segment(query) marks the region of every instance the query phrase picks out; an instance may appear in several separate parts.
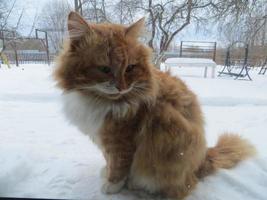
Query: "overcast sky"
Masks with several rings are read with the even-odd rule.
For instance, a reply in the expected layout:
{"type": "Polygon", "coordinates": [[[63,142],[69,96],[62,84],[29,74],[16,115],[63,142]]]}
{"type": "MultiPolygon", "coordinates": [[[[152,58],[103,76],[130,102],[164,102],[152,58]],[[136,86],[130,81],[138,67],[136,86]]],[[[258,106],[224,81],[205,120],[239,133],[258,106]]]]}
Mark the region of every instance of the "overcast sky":
{"type": "MultiPolygon", "coordinates": [[[[18,12],[13,12],[11,17],[10,18],[10,22],[14,24],[17,22],[21,12],[24,8],[24,10],[23,16],[21,20],[20,32],[24,35],[28,35],[31,29],[34,19],[36,15],[39,16],[39,14],[42,10],[44,6],[46,3],[52,1],[50,0],[16,0],[16,6],[16,10],[18,10],[18,12]]],[[[15,1],[15,0],[8,0],[11,2],[15,1]]],[[[72,1],[70,0],[64,0],[67,1],[72,1]]]]}
{"type": "MultiPolygon", "coordinates": [[[[30,32],[35,16],[39,14],[42,10],[45,4],[52,0],[15,0],[18,1],[16,5],[19,11],[15,13],[14,12],[12,17],[11,15],[11,22],[16,23],[19,17],[21,10],[24,9],[24,12],[23,17],[21,21],[20,32],[27,37],[30,32]]],[[[216,40],[216,37],[214,33],[214,30],[209,32],[204,33],[202,32],[196,33],[194,28],[192,28],[192,26],[193,25],[189,26],[184,30],[180,33],[179,33],[177,37],[177,41],[184,40],[216,40]]],[[[69,1],[70,3],[74,0],[66,0],[64,1],[69,1]]],[[[11,1],[15,1],[13,0],[8,0],[11,1]]],[[[35,28],[38,28],[38,24],[37,27],[35,28]]]]}
{"type": "MultiPolygon", "coordinates": [[[[16,3],[16,12],[12,12],[12,14],[10,17],[10,23],[15,26],[16,22],[17,22],[19,17],[22,10],[24,10],[23,16],[21,20],[20,32],[24,35],[28,35],[29,33],[35,17],[41,10],[44,5],[48,0],[17,0],[16,3]]],[[[10,0],[10,2],[13,2],[15,0],[10,0]]]]}

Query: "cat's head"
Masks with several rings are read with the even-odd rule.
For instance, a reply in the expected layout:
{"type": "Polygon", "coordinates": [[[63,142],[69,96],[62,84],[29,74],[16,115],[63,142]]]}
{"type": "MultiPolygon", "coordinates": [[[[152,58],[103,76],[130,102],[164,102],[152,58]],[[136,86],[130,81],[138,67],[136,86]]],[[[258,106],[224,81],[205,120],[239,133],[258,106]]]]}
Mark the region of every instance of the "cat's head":
{"type": "Polygon", "coordinates": [[[144,26],[144,17],[128,27],[114,24],[97,24],[87,23],[78,13],[71,12],[68,17],[68,22],[69,40],[65,45],[65,47],[57,61],[57,67],[55,72],[55,76],[58,84],[64,91],[77,91],[109,99],[115,100],[127,97],[134,96],[143,95],[151,89],[152,79],[151,74],[152,68],[150,62],[150,49],[149,49],[137,41],[144,26]]]}

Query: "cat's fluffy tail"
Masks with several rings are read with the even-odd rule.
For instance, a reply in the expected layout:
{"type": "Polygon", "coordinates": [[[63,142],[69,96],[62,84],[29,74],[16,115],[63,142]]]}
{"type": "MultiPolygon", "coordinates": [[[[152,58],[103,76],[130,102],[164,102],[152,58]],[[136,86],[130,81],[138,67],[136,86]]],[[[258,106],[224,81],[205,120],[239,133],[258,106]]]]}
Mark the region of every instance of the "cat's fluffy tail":
{"type": "Polygon", "coordinates": [[[215,147],[209,148],[208,148],[205,160],[204,160],[197,173],[197,176],[200,178],[204,177],[216,171],[216,169],[221,168],[228,169],[233,167],[239,163],[239,162],[248,158],[256,154],[256,151],[253,145],[252,145],[246,140],[242,138],[238,135],[237,134],[233,134],[225,133],[219,137],[219,139],[215,147]]]}

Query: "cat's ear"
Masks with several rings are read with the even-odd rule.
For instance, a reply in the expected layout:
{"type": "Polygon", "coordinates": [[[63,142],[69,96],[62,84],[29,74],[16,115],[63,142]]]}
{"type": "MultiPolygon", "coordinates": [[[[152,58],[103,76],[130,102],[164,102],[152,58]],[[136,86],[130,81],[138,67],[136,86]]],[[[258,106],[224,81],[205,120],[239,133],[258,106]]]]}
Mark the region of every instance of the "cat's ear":
{"type": "Polygon", "coordinates": [[[86,22],[84,18],[77,13],[72,11],[71,11],[68,16],[68,27],[69,37],[72,39],[77,39],[84,35],[93,31],[89,24],[86,22]]]}
{"type": "Polygon", "coordinates": [[[140,19],[139,20],[128,27],[127,26],[126,31],[125,33],[126,37],[131,37],[135,38],[139,37],[142,33],[144,29],[145,21],[145,17],[144,17],[140,19]]]}

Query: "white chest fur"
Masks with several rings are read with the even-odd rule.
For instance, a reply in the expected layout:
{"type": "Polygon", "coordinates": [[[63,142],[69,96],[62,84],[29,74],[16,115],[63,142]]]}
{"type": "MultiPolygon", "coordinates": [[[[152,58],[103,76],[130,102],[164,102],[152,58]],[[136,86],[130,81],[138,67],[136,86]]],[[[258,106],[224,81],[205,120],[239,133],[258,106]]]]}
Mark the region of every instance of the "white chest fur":
{"type": "Polygon", "coordinates": [[[128,110],[134,106],[125,102],[115,103],[102,103],[93,98],[89,96],[85,96],[77,92],[69,92],[63,94],[63,101],[64,105],[63,109],[67,118],[71,123],[79,128],[84,134],[89,135],[93,142],[94,142],[101,148],[100,138],[98,133],[103,124],[105,118],[107,113],[111,112],[113,116],[118,118],[123,117],[127,114],[128,110]]]}
{"type": "Polygon", "coordinates": [[[102,125],[106,115],[109,111],[105,106],[97,105],[96,101],[89,97],[86,97],[77,92],[71,92],[63,94],[63,99],[64,105],[63,109],[67,118],[71,123],[79,128],[84,134],[89,135],[93,142],[97,144],[100,148],[101,146],[100,140],[98,132],[102,125]]]}

